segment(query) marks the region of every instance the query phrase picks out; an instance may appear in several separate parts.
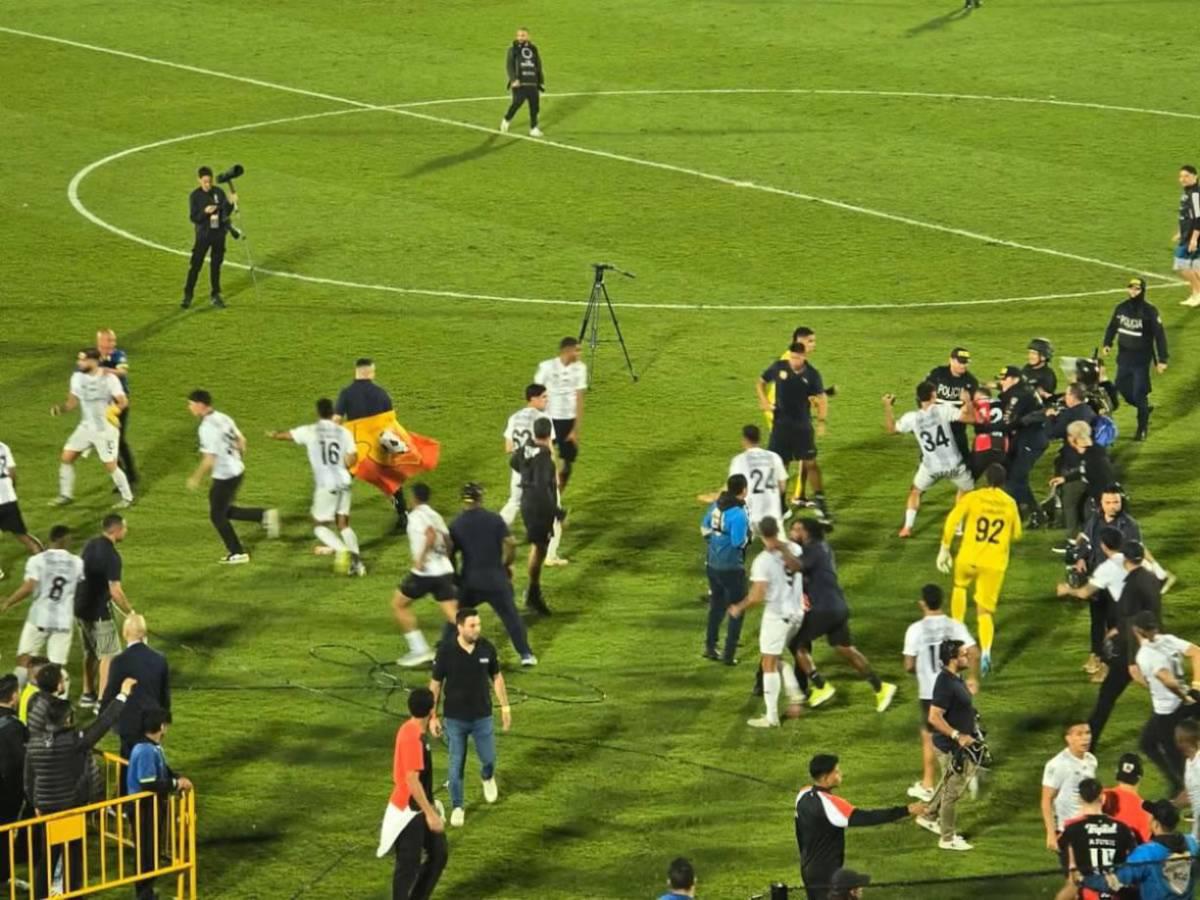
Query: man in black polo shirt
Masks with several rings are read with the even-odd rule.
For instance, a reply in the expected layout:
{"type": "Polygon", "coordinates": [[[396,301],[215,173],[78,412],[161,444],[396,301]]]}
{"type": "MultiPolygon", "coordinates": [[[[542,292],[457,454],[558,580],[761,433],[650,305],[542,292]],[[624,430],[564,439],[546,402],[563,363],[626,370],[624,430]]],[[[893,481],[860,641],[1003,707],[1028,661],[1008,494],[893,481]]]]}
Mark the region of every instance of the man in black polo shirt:
{"type": "Polygon", "coordinates": [[[787,360],[777,360],[763,372],[756,384],[756,391],[761,410],[774,413],[769,449],[780,455],[786,465],[798,460],[801,468],[796,475],[814,489],[813,500],[819,516],[828,522],[830,518],[823,490],[821,471],[816,459],[817,451],[815,437],[824,436],[828,406],[825,388],[820,373],[807,362],[807,350],[802,342],[791,344],[787,360]],[[817,410],[817,420],[815,432],[811,418],[811,406],[814,402],[817,410]],[[768,398],[767,387],[774,386],[774,403],[768,398]]]}
{"type": "Polygon", "coordinates": [[[976,766],[970,757],[964,757],[962,752],[977,742],[977,716],[969,689],[962,679],[962,673],[970,668],[970,658],[964,642],[951,640],[942,642],[939,652],[943,667],[935,683],[927,722],[933,731],[933,742],[943,774],[942,782],[936,790],[925,815],[917,817],[917,824],[939,836],[939,849],[968,852],[974,847],[955,831],[956,805],[974,774],[976,766]]]}
{"type": "Polygon", "coordinates": [[[551,447],[553,429],[550,418],[539,418],[533,424],[533,444],[516,447],[510,462],[511,468],[520,474],[521,482],[521,495],[520,508],[528,539],[531,546],[528,564],[529,584],[526,595],[526,606],[543,615],[551,614],[541,591],[541,574],[553,532],[555,520],[559,513],[558,477],[551,447]]]}
{"type": "Polygon", "coordinates": [[[75,614],[84,648],[83,689],[79,703],[84,708],[99,708],[98,698],[103,696],[107,683],[109,667],[112,660],[122,650],[111,615],[109,601],[115,602],[126,616],[133,615],[134,611],[122,589],[122,560],[116,545],[125,539],[128,529],[125,521],[119,514],[111,514],[102,519],[102,534],[88,541],[81,554],[84,566],[84,582],[76,592],[75,614]]]}
{"type": "Polygon", "coordinates": [[[452,806],[450,825],[461,828],[465,819],[463,778],[468,736],[473,739],[480,762],[484,798],[489,805],[497,801],[498,791],[494,776],[496,760],[491,697],[493,689],[500,704],[502,729],[506,732],[511,728],[511,712],[504,679],[500,671],[496,648],[480,635],[481,625],[478,611],[469,607],[461,607],[456,614],[457,639],[440,644],[434,662],[430,686],[435,698],[434,712],[430,719],[430,729],[435,737],[445,732],[449,746],[449,790],[452,806]],[[436,713],[437,700],[444,694],[443,718],[439,719],[436,713]]]}
{"type": "MultiPolygon", "coordinates": [[[[363,357],[355,361],[355,379],[339,392],[335,405],[335,421],[340,424],[381,416],[394,410],[393,402],[387,391],[375,382],[375,365],[372,359],[363,357]]],[[[365,451],[359,446],[358,453],[360,462],[356,472],[357,477],[372,484],[391,497],[397,516],[396,531],[404,531],[407,525],[407,506],[402,485],[396,485],[382,473],[376,472],[370,457],[370,447],[365,451]]],[[[364,433],[373,433],[371,428],[364,428],[364,433]]],[[[352,433],[359,437],[355,428],[351,426],[352,433]]]]}
{"type": "MultiPolygon", "coordinates": [[[[932,369],[925,380],[934,385],[938,402],[960,409],[962,404],[962,391],[966,390],[973,399],[979,385],[978,380],[968,369],[971,357],[968,348],[959,346],[952,349],[947,364],[932,369]]],[[[955,441],[964,460],[972,458],[966,423],[956,421],[951,423],[951,428],[955,441]]]]}
{"type": "Polygon", "coordinates": [[[197,171],[198,187],[189,195],[189,218],[195,229],[195,238],[180,308],[187,309],[192,305],[194,289],[205,257],[211,249],[210,267],[211,299],[212,305],[217,308],[226,307],[221,295],[220,274],[225,252],[225,236],[229,226],[229,218],[237,208],[237,193],[230,193],[227,197],[223,189],[213,184],[213,173],[209,167],[203,166],[197,171]]]}
{"type": "MultiPolygon", "coordinates": [[[[489,604],[503,622],[523,666],[535,666],[538,662],[528,643],[525,627],[515,606],[511,578],[511,567],[515,552],[515,544],[502,517],[483,507],[483,487],[472,481],[463,487],[462,494],[464,510],[450,525],[451,555],[461,557],[459,608],[476,607],[484,603],[489,604]]],[[[451,633],[443,632],[443,642],[452,637],[451,633]]]]}

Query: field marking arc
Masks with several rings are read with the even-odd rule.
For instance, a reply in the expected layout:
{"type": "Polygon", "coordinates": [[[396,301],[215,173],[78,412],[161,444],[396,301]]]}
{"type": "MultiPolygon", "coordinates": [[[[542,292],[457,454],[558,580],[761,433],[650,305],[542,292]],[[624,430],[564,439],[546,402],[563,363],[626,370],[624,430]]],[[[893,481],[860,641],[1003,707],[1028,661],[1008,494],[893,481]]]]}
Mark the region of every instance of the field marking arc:
{"type": "MultiPolygon", "coordinates": [[[[910,218],[845,202],[626,155],[520,135],[509,135],[511,139],[529,140],[555,148],[678,173],[745,189],[751,189],[825,205],[830,207],[988,243],[1154,277],[1168,284],[1180,284],[1177,278],[1127,265],[1001,239],[980,233],[910,218]]],[[[0,26],[0,32],[26,37],[334,102],[362,111],[381,111],[495,135],[499,130],[476,124],[416,112],[410,107],[492,100],[486,97],[425,101],[383,106],[334,95],[57,37],[0,26]]],[[[819,94],[939,98],[1041,104],[1129,112],[1195,119],[1199,115],[1095,103],[939,92],[889,91],[885,92],[847,89],[743,89],[679,89],[584,92],[567,92],[558,96],[688,94],[819,94]]],[[[72,179],[68,194],[74,207],[89,220],[121,236],[174,253],[182,253],[113,226],[88,211],[78,199],[78,185],[85,175],[106,162],[151,146],[147,145],[111,156],[82,170],[72,179]]],[[[320,279],[295,273],[269,272],[273,275],[326,284],[435,296],[532,302],[538,298],[509,298],[355,283],[334,279],[320,279]]],[[[1026,298],[1002,298],[989,300],[843,305],[826,305],[822,308],[869,309],[958,305],[1010,302],[1026,298]]],[[[723,305],[669,304],[641,304],[646,308],[717,309],[723,305]]],[[[203,133],[207,135],[264,126],[260,123],[203,133]]],[[[1118,292],[1114,290],[1056,296],[1081,296],[1118,292]]],[[[317,118],[323,113],[292,117],[292,121],[317,118]]],[[[725,308],[744,309],[767,308],[731,304],[725,308]]],[[[786,305],[777,308],[790,309],[823,307],[786,305]]],[[[542,302],[578,305],[579,301],[546,301],[542,302]]],[[[1050,299],[1057,295],[1041,295],[1036,299],[1050,299]]],[[[154,143],[158,146],[187,138],[154,143]]]]}

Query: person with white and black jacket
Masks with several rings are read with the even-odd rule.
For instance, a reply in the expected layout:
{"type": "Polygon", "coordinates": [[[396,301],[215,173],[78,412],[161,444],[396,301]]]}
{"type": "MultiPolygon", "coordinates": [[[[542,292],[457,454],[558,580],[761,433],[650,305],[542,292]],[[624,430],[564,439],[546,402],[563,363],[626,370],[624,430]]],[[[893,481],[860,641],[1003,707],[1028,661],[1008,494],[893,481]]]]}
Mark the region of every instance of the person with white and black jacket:
{"type": "Polygon", "coordinates": [[[1153,713],[1142,729],[1139,745],[1142,752],[1159,768],[1168,784],[1169,795],[1176,796],[1184,787],[1184,760],[1175,740],[1175,727],[1181,720],[1200,716],[1200,693],[1190,687],[1200,675],[1200,647],[1174,635],[1162,633],[1157,618],[1153,612],[1143,611],[1132,618],[1131,628],[1138,645],[1134,659],[1137,670],[1133,678],[1149,690],[1153,713]],[[1190,661],[1192,672],[1191,683],[1185,677],[1183,661],[1185,656],[1190,661]]]}
{"type": "Polygon", "coordinates": [[[537,138],[543,135],[538,126],[540,106],[540,93],[544,91],[544,74],[538,49],[529,39],[529,31],[522,27],[517,30],[515,38],[506,55],[506,70],[509,88],[512,93],[512,101],[500,124],[500,131],[507,133],[512,120],[522,105],[528,101],[530,112],[530,135],[537,138]]]}
{"type": "Polygon", "coordinates": [[[553,428],[549,417],[536,419],[532,431],[533,443],[515,449],[510,462],[511,468],[520,475],[520,510],[531,548],[528,565],[529,583],[526,595],[526,605],[544,616],[551,614],[541,592],[541,574],[553,533],[556,519],[559,515],[558,475],[551,448],[553,428]]]}
{"type": "Polygon", "coordinates": [[[1188,299],[1181,301],[1181,305],[1192,307],[1200,306],[1200,187],[1195,166],[1189,164],[1181,167],[1178,176],[1182,192],[1180,199],[1173,266],[1174,270],[1180,272],[1191,287],[1191,293],[1188,299]]]}
{"type": "Polygon", "coordinates": [[[1151,364],[1159,374],[1166,370],[1168,363],[1168,351],[1165,330],[1157,308],[1146,300],[1146,281],[1137,276],[1128,283],[1129,297],[1116,306],[1104,334],[1102,352],[1105,357],[1109,354],[1115,339],[1117,346],[1117,371],[1115,384],[1124,400],[1137,409],[1137,430],[1134,440],[1141,441],[1147,438],[1149,418],[1153,407],[1148,401],[1151,390],[1151,364]]]}

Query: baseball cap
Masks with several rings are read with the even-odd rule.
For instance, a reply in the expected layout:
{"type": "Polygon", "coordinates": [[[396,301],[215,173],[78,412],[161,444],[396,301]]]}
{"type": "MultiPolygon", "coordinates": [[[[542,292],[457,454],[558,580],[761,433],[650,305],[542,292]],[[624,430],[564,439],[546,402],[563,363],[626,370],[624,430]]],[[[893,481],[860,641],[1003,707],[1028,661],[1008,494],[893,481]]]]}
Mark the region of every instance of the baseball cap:
{"type": "Polygon", "coordinates": [[[1006,378],[1022,378],[1022,371],[1016,366],[1011,365],[1003,368],[998,375],[997,378],[1002,380],[1006,378]]]}
{"type": "Polygon", "coordinates": [[[1091,425],[1087,422],[1081,420],[1070,423],[1067,428],[1067,436],[1074,439],[1084,446],[1091,446],[1093,442],[1091,425]]]}
{"type": "Polygon", "coordinates": [[[1140,277],[1132,277],[1128,283],[1127,287],[1143,290],[1146,288],[1146,283],[1144,279],[1140,277]]]}
{"type": "Polygon", "coordinates": [[[832,875],[830,885],[832,891],[844,891],[869,885],[871,881],[870,876],[847,868],[839,868],[832,875]]]}
{"type": "Polygon", "coordinates": [[[1145,549],[1141,542],[1134,540],[1127,540],[1122,546],[1121,551],[1126,561],[1139,564],[1144,561],[1145,555],[1145,549]]]}
{"type": "Polygon", "coordinates": [[[479,502],[483,499],[484,490],[482,485],[476,482],[468,482],[463,487],[461,493],[461,499],[479,502]]]}
{"type": "Polygon", "coordinates": [[[964,364],[968,364],[971,358],[970,351],[964,347],[956,347],[951,350],[950,357],[956,361],[964,364]]]}
{"type": "Polygon", "coordinates": [[[1169,830],[1173,829],[1179,824],[1179,812],[1172,802],[1166,798],[1154,801],[1144,801],[1142,806],[1160,825],[1169,830]]]}
{"type": "Polygon", "coordinates": [[[1139,755],[1135,753],[1125,753],[1119,759],[1115,777],[1118,782],[1129,784],[1136,784],[1141,780],[1143,773],[1142,761],[1139,755]]]}

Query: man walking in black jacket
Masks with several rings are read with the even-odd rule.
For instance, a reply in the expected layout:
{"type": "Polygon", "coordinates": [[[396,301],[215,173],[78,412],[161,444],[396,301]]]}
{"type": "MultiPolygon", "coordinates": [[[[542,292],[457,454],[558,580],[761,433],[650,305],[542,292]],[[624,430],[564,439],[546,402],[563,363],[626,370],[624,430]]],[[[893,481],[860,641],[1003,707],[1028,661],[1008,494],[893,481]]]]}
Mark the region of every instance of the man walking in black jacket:
{"type": "MultiPolygon", "coordinates": [[[[28,731],[17,715],[18,683],[15,675],[7,674],[0,678],[0,825],[7,825],[21,819],[25,804],[24,768],[28,731]]],[[[0,854],[0,886],[7,885],[11,877],[10,860],[6,847],[0,854]]],[[[18,860],[24,858],[24,842],[18,833],[16,856],[18,860]]]]}
{"type": "Polygon", "coordinates": [[[521,495],[520,508],[528,539],[531,546],[528,565],[529,583],[526,595],[526,606],[543,615],[551,614],[541,591],[541,573],[559,510],[558,499],[558,475],[551,448],[552,424],[549,418],[540,418],[533,425],[533,444],[520,447],[514,451],[510,465],[521,476],[521,495]]]}
{"type": "Polygon", "coordinates": [[[1148,401],[1151,390],[1151,364],[1160,375],[1168,366],[1168,353],[1165,329],[1156,307],[1146,300],[1146,281],[1140,277],[1131,279],[1128,285],[1129,297],[1115,308],[1103,338],[1102,355],[1107,356],[1110,352],[1115,338],[1117,345],[1117,371],[1115,383],[1125,401],[1137,409],[1137,430],[1134,440],[1143,441],[1147,438],[1150,414],[1153,408],[1148,401]]]}
{"type": "Polygon", "coordinates": [[[188,272],[180,308],[186,309],[191,306],[195,286],[205,257],[211,249],[210,270],[211,299],[213,307],[224,308],[225,304],[221,295],[220,272],[225,252],[225,236],[229,226],[229,217],[236,210],[237,194],[232,192],[227,197],[223,189],[213,184],[213,172],[208,166],[201,166],[197,172],[199,185],[189,196],[189,218],[194,227],[195,235],[188,272]]]}
{"type": "Polygon", "coordinates": [[[120,738],[120,756],[129,761],[134,746],[144,739],[143,715],[150,710],[170,711],[171,704],[168,663],[164,656],[151,648],[146,644],[147,626],[143,616],[135,613],[126,618],[122,631],[127,644],[126,649],[113,658],[109,671],[106,691],[101,701],[102,707],[106,709],[116,695],[117,686],[126,680],[134,680],[138,687],[132,694],[126,693],[128,701],[121,715],[116,729],[120,738]]]}
{"type": "Polygon", "coordinates": [[[506,67],[508,86],[512,93],[512,102],[500,124],[501,132],[507,133],[511,122],[522,105],[528,101],[530,112],[530,136],[535,137],[544,136],[538,125],[540,102],[540,92],[544,91],[544,78],[540,55],[536,46],[530,42],[528,29],[519,28],[506,56],[506,67]]]}

